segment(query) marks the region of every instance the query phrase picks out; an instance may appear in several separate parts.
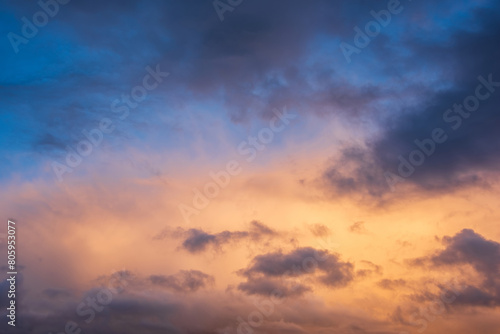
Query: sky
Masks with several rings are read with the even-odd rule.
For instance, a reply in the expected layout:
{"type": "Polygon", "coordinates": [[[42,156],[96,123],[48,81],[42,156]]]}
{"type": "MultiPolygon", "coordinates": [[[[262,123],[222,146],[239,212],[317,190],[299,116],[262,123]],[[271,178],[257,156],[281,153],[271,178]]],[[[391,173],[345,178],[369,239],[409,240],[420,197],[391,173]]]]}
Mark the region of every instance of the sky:
{"type": "Polygon", "coordinates": [[[0,0],[0,157],[1,268],[0,273],[0,333],[177,334],[321,334],[500,333],[500,210],[498,206],[500,154],[500,3],[493,0],[308,1],[290,0],[162,0],[46,0],[27,2],[0,0]],[[9,220],[15,222],[15,297],[8,297],[12,288],[8,266],[9,220]],[[15,300],[15,321],[9,317],[11,301],[15,300]]]}

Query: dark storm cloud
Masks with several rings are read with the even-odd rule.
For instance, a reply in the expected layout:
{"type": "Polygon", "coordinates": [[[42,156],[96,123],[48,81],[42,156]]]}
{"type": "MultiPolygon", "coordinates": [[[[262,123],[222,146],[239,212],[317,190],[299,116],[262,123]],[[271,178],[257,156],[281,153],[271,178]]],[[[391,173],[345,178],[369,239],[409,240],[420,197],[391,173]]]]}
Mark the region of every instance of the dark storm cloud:
{"type": "MultiPolygon", "coordinates": [[[[224,231],[212,234],[199,229],[190,229],[186,231],[178,230],[172,234],[177,237],[183,237],[182,247],[192,253],[201,252],[207,250],[209,246],[219,249],[222,245],[243,239],[249,239],[254,241],[258,241],[265,237],[269,238],[280,235],[277,232],[260,222],[256,221],[251,221],[248,231],[224,231]]],[[[165,237],[170,233],[163,231],[154,239],[161,239],[165,237]]]]}
{"type": "MultiPolygon", "coordinates": [[[[277,106],[292,105],[301,112],[311,112],[318,115],[334,112],[360,112],[369,104],[379,100],[384,90],[372,84],[358,86],[337,73],[331,60],[307,62],[312,53],[323,54],[319,47],[333,44],[330,56],[334,59],[342,57],[336,46],[337,37],[351,38],[353,26],[366,18],[373,5],[369,2],[360,2],[354,6],[349,3],[332,3],[328,1],[317,1],[305,4],[301,1],[247,1],[220,22],[211,2],[189,1],[95,1],[73,1],[60,7],[57,15],[15,55],[6,38],[3,45],[9,66],[0,79],[3,84],[2,110],[18,117],[5,123],[22,138],[6,137],[11,150],[27,150],[60,157],[64,154],[66,145],[72,145],[83,139],[82,130],[89,130],[103,117],[117,118],[110,111],[111,102],[129,91],[143,79],[145,66],[159,64],[163,70],[171,72],[172,76],[141,103],[141,113],[134,113],[112,134],[115,140],[130,138],[146,125],[158,124],[159,115],[173,115],[195,97],[201,102],[211,101],[223,107],[219,113],[236,122],[272,117],[271,110],[277,106]],[[326,35],[324,44],[317,39],[326,35]]],[[[35,3],[9,2],[6,6],[7,19],[1,24],[5,31],[21,32],[21,16],[30,17],[41,9],[35,3]]],[[[166,128],[174,128],[176,124],[167,123],[166,128]]],[[[168,140],[175,140],[165,133],[168,140]]]]}
{"type": "Polygon", "coordinates": [[[326,285],[334,287],[341,287],[346,285],[353,280],[353,271],[354,265],[349,262],[345,262],[341,261],[338,255],[329,253],[323,250],[318,250],[308,247],[296,249],[287,254],[280,252],[270,253],[257,256],[253,259],[252,264],[246,269],[240,271],[241,274],[247,277],[249,281],[259,276],[272,278],[299,277],[319,273],[318,280],[326,285]]]}
{"type": "Polygon", "coordinates": [[[204,251],[209,244],[219,247],[223,243],[225,243],[229,241],[231,237],[236,238],[241,238],[244,234],[235,234],[228,231],[221,232],[217,234],[209,234],[201,230],[197,229],[191,229],[187,231],[188,236],[183,242],[181,246],[190,252],[194,253],[197,252],[204,251]]]}
{"type": "MultiPolygon", "coordinates": [[[[476,306],[495,307],[500,305],[500,281],[499,277],[500,267],[500,243],[492,240],[488,240],[479,234],[470,229],[464,229],[452,237],[446,236],[441,240],[446,247],[432,255],[427,257],[417,259],[414,263],[422,265],[429,263],[435,267],[460,266],[469,265],[475,269],[480,275],[480,281],[468,284],[464,284],[458,292],[456,300],[454,304],[459,305],[476,306]]],[[[419,296],[425,297],[425,292],[419,296]]],[[[440,287],[443,290],[447,287],[440,287]]],[[[426,293],[432,297],[432,294],[426,293]]]]}
{"type": "Polygon", "coordinates": [[[432,263],[437,266],[463,264],[470,264],[479,272],[483,274],[487,277],[497,277],[500,271],[500,243],[492,240],[488,240],[479,234],[470,229],[464,229],[453,237],[445,236],[442,241],[447,247],[430,258],[432,263]]]}
{"type": "Polygon", "coordinates": [[[480,288],[470,285],[463,289],[457,297],[455,303],[458,305],[474,306],[483,307],[490,307],[492,308],[500,306],[500,285],[494,290],[489,290],[484,288],[480,288]]]}
{"type": "MultiPolygon", "coordinates": [[[[425,160],[421,166],[415,166],[415,171],[405,180],[421,189],[436,192],[444,192],[469,185],[486,183],[482,173],[496,171],[499,165],[500,137],[497,130],[500,123],[500,115],[497,111],[500,100],[500,87],[481,88],[480,93],[490,95],[479,106],[477,111],[466,112],[466,118],[459,116],[452,121],[444,119],[445,112],[456,104],[463,104],[465,98],[475,94],[477,86],[481,84],[480,75],[487,81],[491,74],[493,82],[500,82],[500,47],[497,41],[500,35],[500,24],[498,20],[500,5],[490,1],[471,9],[469,25],[447,22],[451,27],[438,38],[433,38],[434,31],[420,34],[414,39],[403,39],[397,46],[408,51],[407,56],[401,56],[398,52],[388,53],[377,47],[371,49],[380,57],[386,57],[383,66],[392,66],[392,75],[397,77],[414,72],[416,63],[432,84],[413,87],[414,103],[408,105],[404,103],[381,122],[381,133],[368,140],[364,146],[350,146],[345,148],[342,154],[322,176],[326,184],[338,194],[361,193],[371,197],[380,197],[391,191],[383,173],[388,171],[398,175],[399,155],[408,160],[410,153],[418,148],[413,141],[431,138],[433,129],[442,128],[447,138],[444,143],[436,143],[435,152],[429,156],[425,156],[425,160]],[[476,27],[469,30],[471,24],[476,27]]],[[[416,28],[408,25],[407,30],[416,28]]]]}
{"type": "Polygon", "coordinates": [[[179,292],[194,292],[209,285],[213,285],[215,280],[213,276],[209,275],[197,270],[191,270],[187,271],[183,270],[176,274],[167,276],[163,275],[153,275],[149,277],[149,280],[155,285],[161,286],[179,292]]]}
{"type": "Polygon", "coordinates": [[[341,157],[330,165],[325,171],[321,177],[322,182],[337,195],[345,195],[350,196],[358,193],[365,194],[371,197],[379,197],[389,190],[387,183],[383,175],[383,171],[377,163],[369,150],[359,147],[350,147],[341,150],[341,157]]]}
{"type": "MultiPolygon", "coordinates": [[[[109,111],[110,103],[137,85],[144,75],[145,66],[159,63],[164,71],[172,72],[172,76],[141,105],[141,112],[133,115],[114,135],[118,138],[131,138],[129,131],[158,123],[159,113],[171,115],[193,97],[202,102],[210,101],[225,107],[219,112],[236,122],[272,116],[270,111],[277,106],[289,105],[301,112],[321,116],[333,113],[347,119],[356,128],[361,113],[375,127],[381,127],[380,136],[360,148],[346,148],[342,160],[354,166],[345,172],[337,162],[324,173],[324,182],[338,193],[347,194],[363,192],[371,196],[380,196],[389,191],[383,173],[397,169],[399,155],[407,154],[415,148],[412,140],[426,138],[435,126],[443,127],[442,113],[474,90],[476,77],[493,73],[493,78],[500,78],[498,63],[498,4],[490,1],[471,8],[469,26],[452,22],[447,12],[473,5],[464,1],[404,3],[405,9],[363,50],[354,64],[347,65],[338,47],[340,41],[352,43],[355,26],[362,26],[371,19],[370,11],[385,8],[368,1],[353,2],[246,1],[220,22],[211,2],[187,1],[151,1],[146,3],[133,1],[73,1],[63,6],[49,24],[15,56],[6,61],[11,64],[2,78],[5,94],[3,110],[19,116],[19,121],[10,119],[5,125],[14,130],[23,140],[8,138],[11,149],[63,154],[65,146],[83,139],[81,131],[95,125],[102,116],[114,116],[109,111]],[[436,31],[419,29],[419,15],[423,13],[436,16],[435,27],[442,34],[436,39],[436,31]],[[354,80],[361,72],[368,80],[354,80]],[[416,101],[403,103],[409,95],[416,101]],[[418,73],[426,79],[412,78],[418,73]],[[39,62],[30,61],[36,55],[39,62]]],[[[496,157],[498,114],[494,112],[500,94],[493,94],[459,130],[448,134],[449,138],[409,180],[428,190],[445,189],[478,182],[481,176],[476,172],[494,169],[498,161],[496,157]]],[[[3,26],[7,32],[20,30],[19,17],[28,16],[39,9],[38,5],[16,2],[7,5],[9,18],[3,26]]],[[[7,41],[3,46],[6,52],[11,51],[7,41]]],[[[164,124],[170,129],[176,124],[164,124]]]]}

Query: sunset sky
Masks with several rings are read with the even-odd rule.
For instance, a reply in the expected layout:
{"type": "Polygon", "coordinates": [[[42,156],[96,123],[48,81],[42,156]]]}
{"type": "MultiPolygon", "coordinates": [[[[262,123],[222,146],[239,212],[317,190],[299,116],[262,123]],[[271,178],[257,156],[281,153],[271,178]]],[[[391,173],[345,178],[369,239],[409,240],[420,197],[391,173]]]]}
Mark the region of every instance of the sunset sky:
{"type": "Polygon", "coordinates": [[[72,0],[0,1],[1,59],[0,84],[0,214],[0,279],[0,333],[167,334],[364,334],[457,333],[500,334],[500,183],[500,2],[492,0],[287,1],[241,0],[72,0]],[[8,325],[7,219],[16,221],[16,327],[8,325]]]}

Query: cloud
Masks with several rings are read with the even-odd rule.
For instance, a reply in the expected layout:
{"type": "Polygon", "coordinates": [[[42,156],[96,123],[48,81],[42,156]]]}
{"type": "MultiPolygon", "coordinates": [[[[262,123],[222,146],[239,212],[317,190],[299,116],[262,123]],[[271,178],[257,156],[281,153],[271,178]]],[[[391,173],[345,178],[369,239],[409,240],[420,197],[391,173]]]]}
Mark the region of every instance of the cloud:
{"type": "MultiPolygon", "coordinates": [[[[462,287],[457,294],[455,305],[495,307],[500,305],[500,280],[498,275],[500,268],[500,243],[492,240],[488,240],[471,229],[464,229],[453,236],[446,236],[441,240],[446,247],[429,256],[415,259],[413,263],[417,265],[424,265],[428,263],[437,268],[446,267],[454,267],[471,266],[480,275],[477,282],[461,283],[462,287]]],[[[434,296],[432,293],[425,292],[418,295],[425,298],[425,295],[434,296]]],[[[446,287],[440,286],[441,291],[445,291],[446,287]]]]}
{"type": "Polygon", "coordinates": [[[209,285],[213,285],[215,281],[213,276],[209,275],[197,270],[183,270],[178,273],[174,275],[153,275],[148,278],[153,284],[173,290],[179,292],[194,292],[209,285]]]}
{"type": "MultiPolygon", "coordinates": [[[[115,273],[97,278],[98,283],[80,294],[75,294],[63,299],[53,299],[46,295],[40,296],[19,310],[16,326],[21,332],[29,334],[41,334],[64,331],[67,323],[73,323],[84,333],[130,334],[139,332],[149,334],[172,333],[178,334],[187,333],[216,333],[237,332],[240,318],[246,321],[265,304],[266,299],[245,296],[236,298],[230,294],[213,291],[198,291],[187,294],[176,289],[165,289],[163,285],[152,282],[151,276],[144,277],[125,269],[115,273]],[[79,316],[78,311],[93,309],[87,301],[92,300],[96,303],[96,296],[104,289],[112,292],[112,298],[106,300],[105,305],[98,302],[95,306],[95,317],[87,323],[89,312],[79,316]],[[124,288],[113,289],[119,286],[124,288]]],[[[380,330],[383,324],[369,317],[357,316],[341,310],[336,310],[314,299],[300,299],[288,298],[285,304],[284,299],[278,300],[271,312],[267,312],[263,324],[257,329],[265,331],[299,332],[319,334],[339,329],[344,329],[355,326],[380,330]]],[[[258,282],[253,285],[242,285],[243,290],[251,294],[259,295],[262,291],[256,287],[265,282],[258,282]]],[[[291,297],[302,295],[308,288],[300,285],[292,290],[282,289],[291,297]]],[[[7,331],[7,322],[1,322],[0,329],[7,331]]],[[[187,270],[188,276],[194,272],[187,270]]],[[[279,283],[276,288],[284,288],[279,283]]],[[[293,285],[286,288],[292,289],[293,285]]]]}
{"type": "MultiPolygon", "coordinates": [[[[215,249],[220,249],[222,245],[232,242],[247,238],[254,241],[258,241],[265,237],[270,238],[280,235],[276,231],[272,229],[260,222],[256,221],[252,221],[248,230],[246,231],[224,231],[217,233],[211,234],[199,229],[191,229],[184,231],[180,228],[170,235],[179,236],[183,237],[182,248],[192,253],[198,253],[207,250],[210,245],[215,249]]],[[[164,230],[154,238],[159,239],[166,237],[169,233],[164,230]]]]}
{"type": "Polygon", "coordinates": [[[289,282],[285,280],[281,280],[273,278],[260,277],[250,279],[246,282],[241,283],[238,285],[238,289],[250,295],[275,296],[278,298],[298,297],[303,295],[308,292],[313,290],[309,287],[304,285],[296,282],[289,282]]]}
{"type": "Polygon", "coordinates": [[[224,231],[216,234],[209,234],[201,230],[197,229],[190,229],[187,231],[188,237],[182,242],[182,247],[192,253],[200,252],[206,250],[208,245],[213,245],[218,248],[222,244],[228,242],[232,237],[236,239],[240,238],[247,235],[238,233],[236,234],[228,231],[224,231]]]}
{"type": "Polygon", "coordinates": [[[320,275],[316,278],[324,284],[333,287],[343,287],[353,280],[353,264],[346,262],[340,261],[339,256],[323,250],[319,250],[309,247],[295,249],[286,255],[281,252],[270,253],[254,257],[251,265],[246,269],[240,271],[240,273],[250,279],[256,276],[271,277],[277,278],[278,277],[297,277],[314,274],[319,271],[320,275]]]}
{"type": "MultiPolygon", "coordinates": [[[[353,284],[357,277],[380,274],[377,265],[353,264],[339,255],[310,248],[291,249],[295,244],[279,238],[283,233],[256,221],[241,229],[223,227],[210,231],[200,227],[181,231],[177,237],[163,230],[155,239],[175,238],[188,254],[174,254],[168,242],[139,247],[168,219],[173,226],[179,221],[176,203],[199,177],[176,177],[217,165],[227,152],[224,145],[233,144],[271,117],[273,108],[287,105],[304,118],[290,136],[272,143],[293,146],[293,150],[268,150],[269,157],[249,169],[263,171],[285,161],[292,174],[280,168],[279,172],[306,181],[315,172],[330,195],[397,200],[413,192],[391,194],[383,172],[397,169],[399,155],[406,156],[416,148],[413,140],[427,138],[434,127],[446,127],[448,138],[406,182],[407,187],[427,195],[495,182],[499,164],[499,94],[498,90],[455,131],[442,118],[445,111],[474,91],[478,75],[491,76],[500,81],[499,4],[492,0],[401,1],[405,9],[347,65],[337,45],[342,41],[352,43],[356,27],[371,21],[370,10],[381,10],[387,3],[280,0],[276,1],[245,1],[220,22],[210,1],[71,1],[16,55],[5,38],[0,47],[6,65],[0,76],[2,93],[0,119],[3,162],[0,175],[13,186],[4,187],[4,211],[18,216],[24,227],[22,251],[30,278],[20,295],[19,331],[26,333],[62,332],[68,318],[82,323],[75,313],[76,306],[96,291],[100,283],[79,294],[73,285],[81,285],[113,265],[140,268],[170,268],[174,274],[120,272],[114,276],[128,278],[130,288],[118,295],[91,325],[82,324],[85,333],[218,333],[255,309],[248,295],[263,297],[271,289],[279,289],[289,298],[259,330],[270,332],[316,333],[397,333],[392,324],[362,317],[374,303],[357,287],[339,294],[339,302],[363,298],[363,303],[341,311],[332,309],[329,297],[307,292],[316,288],[338,288],[353,284]],[[244,255],[233,253],[225,264],[230,269],[243,268],[237,297],[205,288],[212,282],[201,257],[189,255],[246,243],[260,245],[275,238],[284,250],[255,256],[250,263],[240,263],[244,255]],[[118,130],[103,140],[101,160],[92,154],[71,176],[76,181],[54,186],[48,161],[63,161],[66,145],[74,146],[103,117],[112,117],[118,130]],[[172,75],[121,123],[110,108],[112,102],[142,82],[146,66],[158,64],[172,75]],[[194,270],[175,272],[186,265],[199,264],[204,272],[194,270]],[[318,172],[317,148],[328,165],[318,172]],[[142,164],[133,150],[144,152],[142,164]],[[338,133],[329,127],[333,123],[343,128],[338,133]],[[168,183],[154,182],[167,175],[168,183]],[[220,122],[221,133],[211,120],[220,122]]],[[[498,243],[471,230],[443,239],[445,248],[421,260],[435,269],[471,269],[477,276],[461,290],[456,305],[490,307],[498,305],[498,243]]],[[[324,203],[314,190],[289,188],[276,198],[277,210],[263,202],[241,210],[255,194],[250,192],[251,181],[243,188],[233,187],[204,216],[245,217],[255,214],[279,217],[276,223],[294,227],[315,218],[324,222],[333,217],[374,216],[381,212],[336,212],[336,207],[349,208],[349,203],[324,203]],[[282,214],[278,205],[294,208],[282,214]],[[232,208],[226,211],[226,197],[232,208]]],[[[2,31],[20,32],[23,16],[30,18],[40,8],[35,2],[3,1],[2,31]]],[[[316,238],[331,233],[325,225],[316,225],[311,231],[316,238]]],[[[421,229],[405,252],[425,247],[419,240],[421,229]]],[[[395,254],[390,245],[378,245],[376,255],[395,254]]],[[[400,280],[379,281],[380,288],[396,288],[400,280]]],[[[218,282],[231,280],[230,273],[220,272],[218,282]]],[[[468,322],[461,319],[453,326],[457,330],[468,322]]],[[[220,269],[225,258],[214,261],[214,268],[220,269]]],[[[345,248],[359,255],[358,247],[345,248]]],[[[352,233],[362,228],[353,224],[352,233]]],[[[0,332],[8,331],[4,321],[0,332]]]]}
{"type": "Polygon", "coordinates": [[[431,257],[432,263],[437,266],[465,264],[470,264],[479,272],[488,277],[492,278],[498,275],[500,271],[500,243],[492,240],[488,240],[471,229],[464,229],[452,237],[448,236],[443,237],[443,242],[447,247],[431,257]]]}
{"type": "Polygon", "coordinates": [[[494,308],[500,306],[500,286],[496,287],[496,290],[490,291],[486,289],[482,289],[471,285],[469,285],[462,290],[461,290],[455,301],[456,305],[476,306],[481,307],[487,307],[494,308]]]}
{"type": "MultiPolygon", "coordinates": [[[[479,110],[471,112],[453,122],[444,120],[444,114],[456,104],[462,104],[467,96],[474,95],[476,88],[480,83],[478,76],[486,78],[491,74],[494,82],[500,82],[500,65],[496,60],[500,55],[500,46],[493,42],[500,34],[500,24],[496,18],[500,10],[500,6],[490,1],[479,4],[473,4],[470,10],[469,24],[474,24],[475,28],[470,31],[467,24],[450,26],[443,37],[447,42],[431,38],[427,33],[416,39],[400,40],[399,47],[409,52],[406,57],[397,52],[387,55],[386,48],[391,48],[391,42],[387,41],[379,46],[370,46],[375,58],[384,57],[384,69],[393,67],[392,74],[409,80],[405,83],[400,83],[408,89],[395,94],[399,100],[393,102],[377,126],[376,134],[367,137],[360,143],[347,143],[343,145],[339,156],[334,157],[320,178],[329,192],[337,196],[357,197],[364,199],[395,200],[414,191],[423,191],[429,194],[437,194],[473,186],[484,186],[490,183],[487,173],[496,173],[500,164],[499,153],[500,137],[496,128],[500,118],[496,107],[500,102],[500,90],[497,86],[487,99],[480,102],[479,110]],[[436,143],[434,153],[426,157],[421,166],[416,166],[412,176],[404,177],[405,183],[397,183],[396,188],[405,188],[394,196],[384,174],[390,172],[398,175],[400,156],[408,161],[411,152],[419,149],[414,141],[428,139],[435,128],[442,128],[448,138],[443,144],[436,143]],[[416,63],[420,69],[426,68],[423,81],[419,83],[409,79],[416,63]],[[451,127],[459,122],[460,126],[455,130],[451,127]]],[[[430,6],[424,2],[411,9],[412,13],[419,13],[430,6]]],[[[415,33],[411,24],[402,30],[415,33]]],[[[464,3],[449,6],[462,7],[464,3]]],[[[391,79],[400,80],[391,75],[391,79]]]]}
{"type": "MultiPolygon", "coordinates": [[[[394,171],[398,165],[398,156],[408,154],[415,149],[414,140],[425,138],[435,126],[444,127],[441,114],[474,90],[477,76],[492,73],[494,78],[500,78],[497,61],[500,48],[496,42],[500,27],[496,18],[500,7],[493,1],[476,2],[446,1],[438,5],[429,1],[407,4],[403,13],[381,32],[359,56],[358,61],[348,66],[338,48],[339,41],[352,42],[355,26],[366,23],[370,12],[378,7],[369,2],[354,5],[348,2],[337,4],[321,1],[304,5],[299,1],[272,3],[257,1],[240,6],[221,24],[211,3],[177,2],[154,2],[141,6],[129,1],[89,1],[84,4],[73,3],[62,7],[54,22],[27,44],[20,54],[7,60],[11,65],[3,78],[5,92],[4,109],[19,117],[5,117],[5,128],[23,138],[16,140],[5,130],[5,139],[10,145],[9,151],[43,153],[34,159],[63,158],[67,144],[73,145],[84,138],[81,130],[91,128],[104,116],[118,120],[110,110],[111,101],[127,93],[143,78],[145,66],[160,63],[162,68],[172,72],[172,80],[168,80],[141,105],[141,112],[133,115],[106,141],[112,143],[133,137],[139,142],[142,134],[154,135],[169,143],[177,142],[178,132],[190,133],[181,114],[192,99],[218,106],[207,112],[230,122],[240,123],[269,118],[275,106],[292,105],[298,112],[320,118],[337,115],[354,130],[362,114],[367,125],[359,145],[343,144],[342,153],[319,175],[326,187],[336,194],[351,196],[359,192],[369,197],[385,196],[390,190],[384,177],[385,170],[394,171]],[[66,52],[50,48],[39,49],[49,40],[58,40],[66,52]],[[434,13],[433,20],[425,22],[427,29],[415,30],[416,26],[425,24],[418,18],[429,12],[434,13]],[[44,62],[26,61],[36,56],[44,62]],[[160,127],[179,131],[154,131],[160,127]],[[357,80],[357,73],[363,73],[364,80],[357,80]],[[466,21],[460,12],[469,12],[466,21]]],[[[448,133],[449,139],[408,181],[420,188],[436,192],[482,182],[482,171],[494,171],[499,161],[495,152],[499,140],[496,129],[499,94],[495,94],[481,106],[481,110],[466,120],[460,131],[448,133]]],[[[6,15],[14,20],[2,20],[4,31],[19,31],[19,23],[15,18],[34,11],[38,7],[15,2],[6,6],[6,15]]],[[[17,162],[9,161],[9,172],[15,165],[33,161],[32,155],[17,162]]]]}
{"type": "MultiPolygon", "coordinates": [[[[96,0],[62,6],[53,24],[48,25],[16,55],[6,42],[3,47],[11,65],[1,78],[5,89],[4,108],[17,117],[5,117],[5,128],[21,136],[23,140],[12,140],[5,131],[5,138],[15,152],[35,152],[37,161],[47,157],[59,159],[65,155],[66,145],[73,145],[84,138],[81,130],[93,128],[102,117],[110,117],[119,126],[112,136],[106,136],[105,141],[111,146],[133,138],[138,146],[147,134],[171,144],[177,141],[179,133],[192,134],[185,111],[206,102],[215,107],[202,111],[232,123],[247,123],[272,117],[273,108],[291,104],[299,113],[321,117],[333,114],[356,121],[361,114],[369,114],[376,105],[382,104],[393,88],[379,85],[378,73],[370,71],[370,83],[353,79],[352,68],[348,68],[338,47],[339,40],[352,41],[354,26],[363,22],[374,5],[368,2],[354,6],[349,2],[337,4],[321,1],[304,5],[299,1],[275,2],[256,1],[240,6],[221,23],[211,2],[192,2],[156,1],[140,6],[131,1],[108,1],[104,3],[96,0]],[[143,79],[145,66],[159,64],[163,70],[172,72],[171,76],[140,105],[140,112],[132,113],[126,122],[120,122],[110,108],[111,103],[123,94],[127,94],[143,79]],[[56,39],[65,52],[47,43],[56,39]],[[29,61],[38,56],[39,62],[29,61]]],[[[39,6],[13,2],[6,5],[7,20],[2,20],[2,30],[19,32],[19,18],[39,10],[39,6]]],[[[373,50],[380,48],[373,44],[373,50]]]]}

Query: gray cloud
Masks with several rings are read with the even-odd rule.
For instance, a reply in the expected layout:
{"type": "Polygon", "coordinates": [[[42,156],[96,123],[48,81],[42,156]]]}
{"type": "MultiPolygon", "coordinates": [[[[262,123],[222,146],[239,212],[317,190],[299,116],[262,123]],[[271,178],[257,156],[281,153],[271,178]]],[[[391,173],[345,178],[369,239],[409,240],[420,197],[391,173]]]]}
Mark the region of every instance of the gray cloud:
{"type": "Polygon", "coordinates": [[[487,277],[497,277],[500,270],[500,243],[492,240],[488,240],[471,229],[464,229],[452,237],[448,236],[443,237],[443,242],[447,247],[431,257],[431,261],[437,266],[463,264],[470,264],[479,272],[483,274],[487,277]]]}
{"type": "Polygon", "coordinates": [[[250,280],[261,275],[264,277],[297,277],[319,273],[318,280],[324,284],[333,287],[341,287],[346,285],[353,280],[353,264],[346,262],[340,261],[339,256],[323,250],[318,250],[308,247],[296,249],[287,254],[280,252],[270,253],[254,257],[251,265],[246,269],[239,271],[250,280]]]}
{"type": "MultiPolygon", "coordinates": [[[[410,153],[418,148],[413,141],[428,139],[435,128],[443,128],[448,138],[443,144],[436,144],[435,153],[427,157],[421,166],[416,166],[414,173],[405,179],[407,184],[430,193],[441,193],[473,185],[488,185],[483,173],[497,171],[500,162],[498,151],[500,139],[497,129],[500,118],[496,108],[500,102],[500,92],[498,86],[486,101],[480,101],[479,109],[462,120],[456,131],[450,126],[458,124],[444,121],[444,113],[455,104],[462,104],[466,97],[475,93],[479,76],[486,78],[491,74],[495,82],[500,82],[500,67],[497,60],[500,55],[500,46],[495,42],[500,34],[500,25],[497,19],[500,8],[497,4],[489,2],[471,10],[471,20],[477,28],[472,31],[463,26],[457,26],[447,34],[447,44],[427,37],[401,41],[400,46],[411,51],[407,57],[386,52],[381,48],[371,48],[378,56],[387,58],[383,64],[395,64],[392,75],[397,76],[413,71],[416,63],[420,68],[431,67],[439,78],[435,85],[413,86],[410,95],[416,97],[412,104],[402,102],[400,107],[389,112],[378,125],[381,131],[367,139],[363,145],[345,145],[340,158],[333,161],[320,178],[334,195],[349,196],[360,195],[371,199],[376,198],[383,202],[392,198],[384,173],[388,171],[398,175],[399,155],[408,160],[410,153]]],[[[421,6],[430,7],[422,2],[415,10],[422,10],[421,6]]],[[[403,99],[406,94],[397,94],[403,99]]]]}
{"type": "MultiPolygon", "coordinates": [[[[448,266],[452,267],[471,266],[476,272],[480,274],[480,282],[463,283],[456,299],[455,305],[495,307],[500,305],[500,280],[498,275],[500,268],[500,243],[492,240],[488,240],[471,229],[464,229],[452,237],[446,236],[441,240],[446,247],[430,256],[416,259],[413,263],[419,265],[424,265],[429,262],[433,267],[439,268],[448,266]]],[[[424,292],[417,295],[424,299],[435,298],[434,294],[428,292],[424,292]]],[[[445,291],[447,287],[441,286],[440,290],[445,291]]]]}
{"type": "MultiPolygon", "coordinates": [[[[19,332],[30,334],[40,334],[64,332],[67,322],[73,322],[83,333],[98,334],[130,334],[139,332],[149,334],[172,333],[178,334],[191,333],[215,333],[236,332],[239,324],[238,317],[247,320],[248,316],[258,310],[254,296],[247,298],[236,298],[231,294],[209,291],[186,294],[176,289],[167,289],[161,284],[153,283],[150,277],[142,277],[125,269],[113,274],[97,278],[95,286],[79,295],[72,295],[64,299],[54,298],[44,295],[20,308],[16,328],[19,332]],[[120,285],[125,288],[113,290],[112,300],[106,305],[99,304],[102,308],[89,323],[86,322],[87,316],[79,316],[75,311],[81,303],[96,296],[100,291],[120,285]]],[[[355,316],[350,313],[331,309],[322,304],[310,303],[304,309],[304,300],[291,298],[285,302],[280,302],[274,306],[274,310],[259,329],[265,331],[279,331],[283,333],[299,332],[319,334],[336,330],[346,330],[353,327],[379,329],[381,333],[382,324],[368,317],[355,316]]],[[[303,296],[308,287],[288,285],[282,291],[293,297],[303,296]]],[[[258,295],[265,292],[257,287],[261,282],[253,285],[242,285],[242,289],[246,292],[258,295]]],[[[6,322],[1,322],[0,329],[7,332],[8,328],[6,322]]],[[[276,282],[275,288],[283,288],[280,283],[276,282]]]]}
{"type": "MultiPolygon", "coordinates": [[[[280,234],[259,221],[251,221],[248,231],[224,231],[217,233],[208,233],[200,229],[190,229],[186,231],[178,230],[172,235],[184,238],[182,244],[182,248],[192,253],[204,252],[210,246],[216,249],[220,249],[221,246],[225,244],[243,239],[249,239],[255,241],[261,240],[263,238],[270,238],[278,236],[280,234]]],[[[154,238],[160,239],[168,235],[170,233],[164,231],[154,238]]]]}
{"type": "Polygon", "coordinates": [[[155,285],[156,285],[179,292],[194,292],[200,289],[214,284],[215,281],[213,276],[209,275],[197,270],[183,270],[178,273],[174,275],[153,275],[148,278],[155,285]]]}

